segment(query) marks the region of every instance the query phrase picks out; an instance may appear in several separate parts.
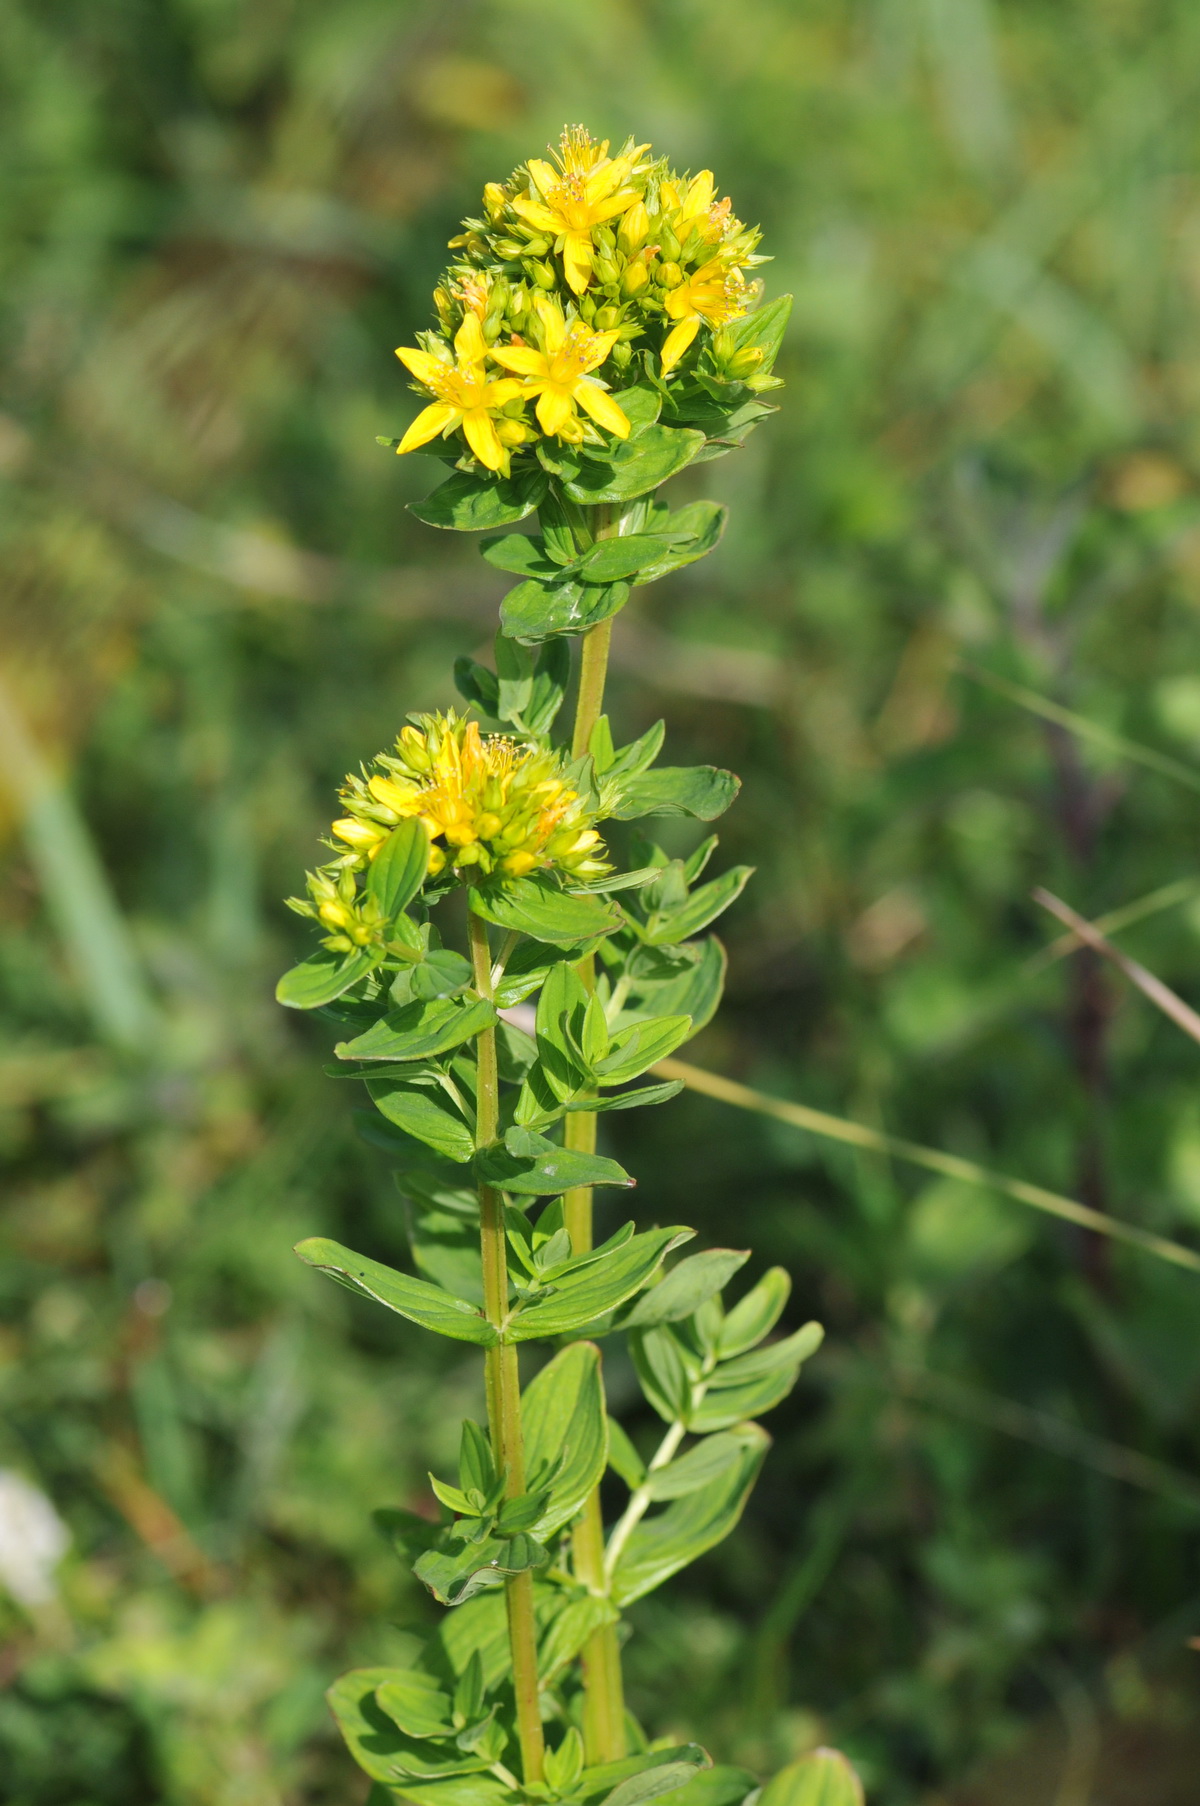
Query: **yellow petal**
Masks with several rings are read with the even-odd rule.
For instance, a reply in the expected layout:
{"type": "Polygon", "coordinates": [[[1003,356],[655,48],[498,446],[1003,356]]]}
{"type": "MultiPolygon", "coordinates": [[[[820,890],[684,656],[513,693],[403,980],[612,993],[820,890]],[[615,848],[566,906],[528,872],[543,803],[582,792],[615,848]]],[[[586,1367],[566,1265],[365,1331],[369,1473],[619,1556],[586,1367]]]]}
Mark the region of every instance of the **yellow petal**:
{"type": "Polygon", "coordinates": [[[693,219],[711,206],[714,192],[714,179],[711,171],[703,170],[691,181],[684,202],[682,212],[684,219],[693,219]]]}
{"type": "Polygon", "coordinates": [[[665,310],[670,318],[680,320],[696,313],[694,287],[697,279],[693,278],[674,290],[668,291],[665,300],[665,310]]]}
{"type": "Polygon", "coordinates": [[[492,348],[491,354],[494,360],[504,368],[528,376],[545,376],[548,360],[544,354],[529,346],[503,346],[497,345],[492,348]]]}
{"type": "Polygon", "coordinates": [[[668,335],[661,352],[661,364],[664,374],[670,371],[684,354],[697,334],[700,322],[698,317],[692,317],[677,324],[668,335]]]}
{"type": "Polygon", "coordinates": [[[525,384],[513,376],[494,381],[489,381],[484,386],[480,404],[485,410],[494,411],[503,407],[511,400],[525,392],[525,384]]]}
{"type": "Polygon", "coordinates": [[[486,359],[487,349],[479,319],[475,313],[467,312],[455,336],[454,342],[456,354],[460,363],[481,363],[486,359]]]}
{"type": "Polygon", "coordinates": [[[582,380],[574,386],[574,398],[598,425],[621,439],[627,438],[630,431],[630,424],[627,417],[610,394],[596,383],[582,380]]]}
{"type": "Polygon", "coordinates": [[[435,403],[422,410],[411,424],[397,447],[397,454],[406,453],[426,444],[459,418],[459,410],[446,403],[435,403]]]}
{"type": "Polygon", "coordinates": [[[536,311],[542,327],[542,335],[546,353],[550,358],[561,349],[566,337],[566,323],[561,307],[549,298],[543,298],[536,302],[536,311]]]}
{"type": "Polygon", "coordinates": [[[463,417],[463,431],[472,452],[488,469],[508,471],[510,461],[509,454],[501,444],[490,416],[482,409],[468,411],[463,417]]]}
{"type": "Polygon", "coordinates": [[[599,202],[591,208],[592,223],[598,224],[625,212],[632,208],[640,198],[635,189],[624,189],[599,202]]]}
{"type": "Polygon", "coordinates": [[[417,379],[428,387],[432,387],[439,378],[444,378],[448,371],[448,366],[438,358],[427,352],[414,348],[403,348],[396,348],[395,354],[417,379]]]}
{"type": "Polygon", "coordinates": [[[574,411],[571,396],[566,389],[558,385],[548,386],[541,393],[536,406],[537,419],[545,435],[556,435],[572,416],[574,411]]]}
{"type": "Polygon", "coordinates": [[[511,203],[512,208],[521,218],[541,232],[556,233],[560,224],[558,215],[530,196],[516,196],[511,203]]]}
{"type": "Polygon", "coordinates": [[[561,178],[557,170],[543,159],[533,158],[528,160],[527,167],[532,181],[544,199],[549,197],[553,190],[560,185],[561,178]]]}
{"type": "Polygon", "coordinates": [[[568,284],[575,294],[582,294],[588,286],[591,274],[593,253],[590,235],[569,233],[565,235],[563,253],[564,270],[568,284]]]}
{"type": "Polygon", "coordinates": [[[583,366],[584,372],[590,372],[600,367],[606,360],[620,335],[619,328],[593,335],[587,361],[583,366]]]}

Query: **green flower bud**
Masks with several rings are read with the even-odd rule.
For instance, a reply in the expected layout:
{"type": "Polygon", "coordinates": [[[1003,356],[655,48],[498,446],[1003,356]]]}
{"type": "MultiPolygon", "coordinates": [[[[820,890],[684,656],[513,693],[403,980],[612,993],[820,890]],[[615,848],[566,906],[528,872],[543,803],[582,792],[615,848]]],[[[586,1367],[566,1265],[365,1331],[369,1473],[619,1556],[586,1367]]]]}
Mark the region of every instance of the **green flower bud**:
{"type": "Polygon", "coordinates": [[[627,264],[621,278],[621,292],[628,297],[632,297],[645,288],[650,279],[646,264],[641,259],[627,264]]]}
{"type": "Polygon", "coordinates": [[[601,257],[594,260],[593,267],[597,280],[604,286],[612,286],[619,281],[621,274],[619,266],[610,258],[601,257]]]}
{"type": "Polygon", "coordinates": [[[621,322],[621,310],[611,304],[598,308],[594,316],[594,324],[599,331],[607,331],[619,326],[621,322]]]}
{"type": "Polygon", "coordinates": [[[658,240],[662,257],[669,262],[677,262],[681,254],[681,247],[679,241],[671,227],[664,222],[658,232],[658,240]]]}
{"type": "Polygon", "coordinates": [[[545,291],[553,290],[557,286],[558,277],[553,265],[545,261],[533,262],[532,269],[527,261],[525,266],[539,288],[545,291]]]}
{"type": "Polygon", "coordinates": [[[667,288],[676,288],[683,280],[683,271],[678,263],[671,261],[667,261],[658,266],[656,273],[656,280],[660,286],[667,288]]]}

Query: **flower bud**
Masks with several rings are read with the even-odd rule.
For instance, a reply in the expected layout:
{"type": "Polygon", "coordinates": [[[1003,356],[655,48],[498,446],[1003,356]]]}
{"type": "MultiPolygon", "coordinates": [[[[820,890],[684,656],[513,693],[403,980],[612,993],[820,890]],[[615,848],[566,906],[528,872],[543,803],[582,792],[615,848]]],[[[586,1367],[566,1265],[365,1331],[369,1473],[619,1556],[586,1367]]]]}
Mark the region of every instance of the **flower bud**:
{"type": "Polygon", "coordinates": [[[594,295],[589,292],[583,295],[578,304],[580,317],[590,324],[594,321],[597,304],[594,295]]]}
{"type": "Polygon", "coordinates": [[[526,238],[523,249],[523,254],[532,257],[543,257],[551,247],[552,240],[528,227],[526,231],[526,238]]]}
{"type": "Polygon", "coordinates": [[[551,291],[557,286],[558,278],[553,265],[545,261],[535,261],[531,263],[527,259],[525,267],[539,288],[544,291],[551,291]]]}
{"type": "Polygon", "coordinates": [[[736,351],[728,361],[726,366],[727,374],[736,379],[744,379],[754,373],[763,360],[763,351],[761,347],[746,347],[736,351]]]}
{"type": "Polygon", "coordinates": [[[617,243],[627,254],[636,251],[646,242],[650,232],[650,223],[646,208],[643,202],[639,200],[625,213],[620,222],[617,235],[617,243]]]}
{"type": "Polygon", "coordinates": [[[659,229],[658,240],[662,256],[667,262],[677,262],[681,254],[681,248],[678,238],[669,224],[663,222],[659,229]]]}
{"type": "Polygon", "coordinates": [[[632,348],[630,344],[622,340],[615,344],[610,355],[611,361],[617,369],[622,370],[627,369],[632,357],[632,348]]]}
{"type": "Polygon", "coordinates": [[[646,264],[639,259],[627,264],[621,279],[621,288],[624,295],[631,297],[640,292],[649,283],[649,274],[646,264]]]}
{"type": "Polygon", "coordinates": [[[507,875],[513,877],[521,877],[526,875],[537,865],[537,858],[533,853],[526,851],[515,851],[504,858],[501,862],[501,869],[507,875]]]}
{"type": "Polygon", "coordinates": [[[667,261],[658,266],[656,273],[656,280],[660,286],[667,288],[676,288],[683,280],[683,271],[677,262],[667,261]]]}
{"type": "Polygon", "coordinates": [[[526,253],[528,247],[517,241],[507,237],[495,240],[493,247],[497,256],[506,261],[513,261],[521,259],[526,253]]]}
{"type": "Polygon", "coordinates": [[[611,258],[599,257],[594,260],[593,267],[597,280],[604,286],[611,286],[619,281],[621,272],[618,266],[611,258]]]}
{"type": "Polygon", "coordinates": [[[610,252],[615,249],[616,241],[612,229],[606,225],[601,225],[595,231],[595,243],[602,249],[610,252]]]}
{"type": "Polygon", "coordinates": [[[507,196],[502,185],[496,182],[488,182],[485,186],[483,192],[483,202],[488,218],[494,222],[503,214],[507,204],[507,196]]]}
{"type": "Polygon", "coordinates": [[[612,305],[606,305],[597,310],[594,317],[594,324],[598,331],[607,331],[619,326],[621,322],[621,312],[619,308],[612,305]]]}

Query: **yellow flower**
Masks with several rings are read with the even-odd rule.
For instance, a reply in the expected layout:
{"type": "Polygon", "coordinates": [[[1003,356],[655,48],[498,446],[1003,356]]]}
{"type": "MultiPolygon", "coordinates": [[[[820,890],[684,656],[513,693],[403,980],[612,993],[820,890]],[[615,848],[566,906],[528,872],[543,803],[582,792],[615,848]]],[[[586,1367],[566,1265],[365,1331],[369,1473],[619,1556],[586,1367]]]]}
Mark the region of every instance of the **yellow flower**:
{"type": "Polygon", "coordinates": [[[398,348],[396,354],[422,385],[437,399],[414,419],[397,448],[398,454],[412,451],[448,430],[460,427],[473,454],[489,469],[508,474],[511,454],[499,435],[493,416],[522,391],[520,383],[510,378],[490,379],[486,370],[487,349],[478,315],[469,311],[455,335],[454,346],[457,362],[453,365],[428,352],[412,348],[398,348]]]}
{"type": "Polygon", "coordinates": [[[668,316],[677,323],[666,337],[661,354],[662,371],[666,374],[675,366],[693,341],[703,321],[717,328],[743,316],[747,310],[747,297],[744,279],[738,269],[730,267],[719,258],[704,265],[665,295],[665,308],[668,316]]]}
{"type": "Polygon", "coordinates": [[[556,248],[561,252],[567,283],[575,294],[582,294],[589,284],[594,256],[592,229],[628,211],[640,198],[637,188],[627,185],[647,145],[641,145],[616,158],[608,158],[608,140],[597,145],[582,127],[564,131],[556,159],[557,166],[533,157],[527,165],[534,193],[513,197],[511,209],[538,231],[555,235],[556,248]]]}
{"type": "Polygon", "coordinates": [[[524,378],[521,388],[526,395],[537,396],[536,417],[544,433],[575,441],[583,436],[576,410],[578,405],[600,426],[622,440],[630,435],[630,421],[593,372],[605,361],[620,335],[617,329],[595,334],[579,319],[568,324],[560,308],[552,302],[542,301],[537,308],[543,345],[541,351],[529,345],[496,345],[490,350],[494,361],[524,378]]]}
{"type": "Polygon", "coordinates": [[[578,794],[566,783],[558,754],[498,735],[481,735],[477,724],[452,714],[421,716],[421,727],[407,727],[397,742],[394,755],[380,755],[372,775],[349,778],[341,794],[348,815],[333,824],[332,834],[349,849],[344,864],[364,869],[400,820],[419,818],[431,841],[429,873],[435,877],[449,865],[458,878],[522,877],[536,870],[559,869],[581,880],[607,872],[603,845],[578,794]]]}

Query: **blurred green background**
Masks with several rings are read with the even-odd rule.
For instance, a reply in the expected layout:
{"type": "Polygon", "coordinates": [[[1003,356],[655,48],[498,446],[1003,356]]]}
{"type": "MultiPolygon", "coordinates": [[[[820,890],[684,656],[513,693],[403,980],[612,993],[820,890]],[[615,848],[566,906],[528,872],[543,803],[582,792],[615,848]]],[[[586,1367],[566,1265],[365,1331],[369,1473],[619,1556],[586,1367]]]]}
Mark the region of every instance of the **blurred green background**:
{"type": "MultiPolygon", "coordinates": [[[[796,293],[781,412],[738,454],[678,483],[733,505],[724,547],[621,617],[611,707],[624,735],[665,714],[676,759],[717,759],[746,780],[720,855],[760,869],[731,918],[728,1005],[689,1057],[756,1085],[985,1162],[1186,1242],[1200,1233],[1198,1051],[1117,977],[1080,958],[1037,963],[1054,927],[1027,898],[1042,883],[1094,916],[1176,883],[1123,944],[1193,998],[1200,947],[1195,791],[1047,725],[961,671],[982,665],[1186,763],[1200,760],[1200,112],[1200,12],[1182,0],[7,0],[0,4],[2,649],[0,696],[0,1139],[7,1170],[0,1224],[0,1799],[20,1806],[307,1806],[362,1798],[325,1715],[321,1688],[350,1661],[388,1659],[429,1613],[369,1527],[370,1508],[414,1501],[481,1399],[476,1363],[316,1281],[288,1252],[301,1234],[334,1234],[383,1259],[404,1258],[399,1204],[382,1160],[353,1137],[350,1091],[321,1077],[327,1035],[273,1005],[273,980],[307,942],[278,899],[296,889],[342,773],[392,738],[405,711],[449,703],[451,657],[486,646],[504,578],[404,513],[438,469],[379,449],[413,411],[393,350],[425,322],[446,239],[481,187],[577,119],[704,167],[765,232],[770,291],[796,293]],[[70,1528],[55,1578],[39,1494],[70,1528]]],[[[774,1428],[775,1453],[736,1538],[636,1614],[631,1701],[648,1724],[764,1770],[827,1738],[855,1755],[875,1803],[1183,1806],[1194,1799],[1200,1616],[1200,1279],[1023,1209],[687,1094],[661,1113],[607,1119],[647,1218],[687,1221],[796,1275],[795,1318],[823,1316],[830,1339],[774,1428]]],[[[632,1377],[610,1362],[614,1405],[637,1418],[632,1377]]]]}

